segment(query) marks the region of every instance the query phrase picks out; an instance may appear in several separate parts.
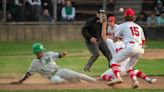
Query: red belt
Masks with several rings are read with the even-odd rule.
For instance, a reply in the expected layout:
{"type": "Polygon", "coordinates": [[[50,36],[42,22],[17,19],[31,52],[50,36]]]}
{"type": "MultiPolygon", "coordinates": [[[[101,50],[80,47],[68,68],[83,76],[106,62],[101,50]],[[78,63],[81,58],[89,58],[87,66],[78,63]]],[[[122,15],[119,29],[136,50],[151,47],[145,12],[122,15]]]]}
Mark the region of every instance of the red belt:
{"type": "MultiPolygon", "coordinates": [[[[136,43],[132,41],[128,42],[131,44],[135,44],[136,43]]],[[[143,44],[138,44],[141,45],[143,44]]]]}
{"type": "Polygon", "coordinates": [[[131,44],[135,44],[136,43],[132,41],[128,42],[131,44]]]}

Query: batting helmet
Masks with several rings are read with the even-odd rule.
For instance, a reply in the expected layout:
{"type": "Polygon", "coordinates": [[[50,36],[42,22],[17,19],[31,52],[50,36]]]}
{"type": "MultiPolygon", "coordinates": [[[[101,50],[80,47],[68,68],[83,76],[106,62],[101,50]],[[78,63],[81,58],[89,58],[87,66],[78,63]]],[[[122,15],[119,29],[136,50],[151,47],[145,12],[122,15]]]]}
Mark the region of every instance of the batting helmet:
{"type": "Polygon", "coordinates": [[[125,10],[124,15],[125,17],[129,16],[134,17],[135,15],[135,13],[133,9],[131,8],[129,8],[125,10]]]}
{"type": "Polygon", "coordinates": [[[38,53],[45,50],[45,49],[41,43],[34,43],[32,47],[33,51],[34,54],[38,53]]]}

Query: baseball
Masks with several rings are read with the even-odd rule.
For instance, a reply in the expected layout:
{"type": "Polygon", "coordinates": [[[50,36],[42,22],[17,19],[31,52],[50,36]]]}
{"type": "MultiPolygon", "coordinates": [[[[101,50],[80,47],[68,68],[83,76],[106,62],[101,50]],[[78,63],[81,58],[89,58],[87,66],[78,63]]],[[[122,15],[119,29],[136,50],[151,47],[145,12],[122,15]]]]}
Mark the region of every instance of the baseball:
{"type": "Polygon", "coordinates": [[[124,12],[124,8],[119,8],[119,12],[124,12]]]}

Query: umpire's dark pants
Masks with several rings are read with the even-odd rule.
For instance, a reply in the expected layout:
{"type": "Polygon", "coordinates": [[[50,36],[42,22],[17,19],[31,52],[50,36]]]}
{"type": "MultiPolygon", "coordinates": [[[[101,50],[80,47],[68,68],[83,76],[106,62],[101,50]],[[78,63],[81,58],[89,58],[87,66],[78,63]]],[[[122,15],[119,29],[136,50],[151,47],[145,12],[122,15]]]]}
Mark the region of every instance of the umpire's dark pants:
{"type": "Polygon", "coordinates": [[[110,52],[108,48],[106,43],[103,41],[98,42],[97,44],[93,44],[87,41],[86,42],[87,47],[92,55],[88,61],[88,62],[85,66],[84,68],[86,68],[90,69],[93,64],[99,56],[99,49],[107,59],[108,61],[108,65],[110,65],[110,61],[112,57],[110,52]]]}

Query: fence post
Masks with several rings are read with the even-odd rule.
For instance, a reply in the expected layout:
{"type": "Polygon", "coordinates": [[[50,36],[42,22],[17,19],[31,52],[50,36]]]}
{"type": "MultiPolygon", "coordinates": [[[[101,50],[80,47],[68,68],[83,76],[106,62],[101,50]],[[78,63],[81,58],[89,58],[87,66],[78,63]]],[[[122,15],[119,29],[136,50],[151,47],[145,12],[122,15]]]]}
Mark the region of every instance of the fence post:
{"type": "Polygon", "coordinates": [[[52,0],[53,6],[53,13],[54,21],[58,20],[57,19],[57,0],[52,0]]]}
{"type": "Polygon", "coordinates": [[[103,10],[104,8],[106,11],[107,5],[106,7],[107,1],[108,0],[103,0],[103,4],[102,2],[103,6],[103,10]]]}
{"type": "Polygon", "coordinates": [[[6,0],[3,0],[3,17],[2,21],[5,22],[6,22],[6,0]]]}

